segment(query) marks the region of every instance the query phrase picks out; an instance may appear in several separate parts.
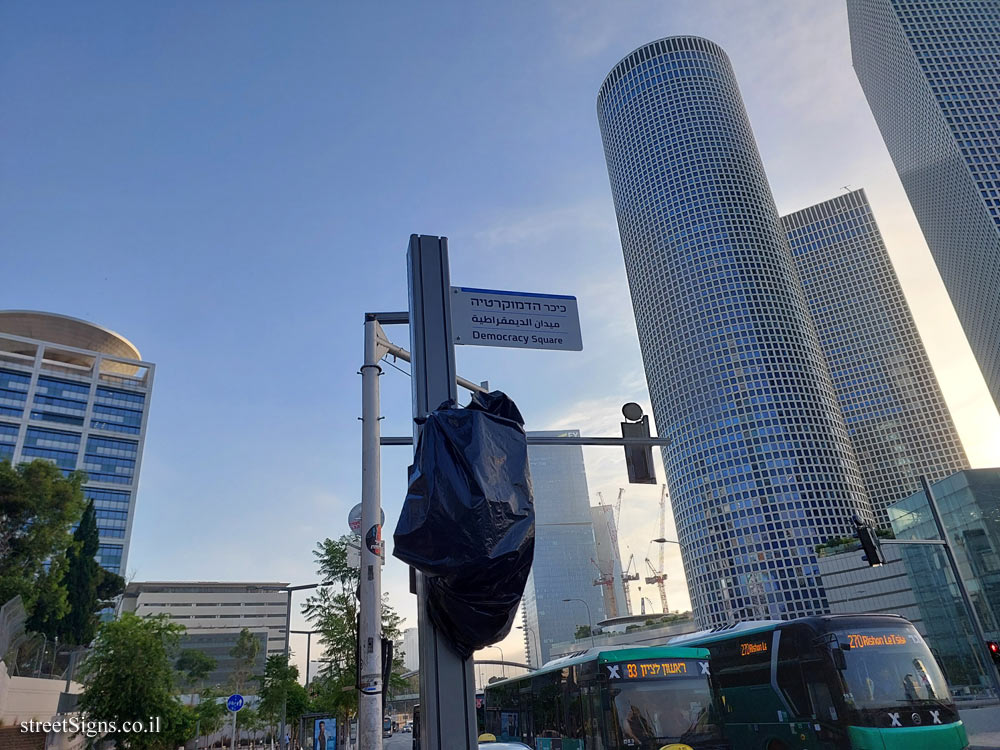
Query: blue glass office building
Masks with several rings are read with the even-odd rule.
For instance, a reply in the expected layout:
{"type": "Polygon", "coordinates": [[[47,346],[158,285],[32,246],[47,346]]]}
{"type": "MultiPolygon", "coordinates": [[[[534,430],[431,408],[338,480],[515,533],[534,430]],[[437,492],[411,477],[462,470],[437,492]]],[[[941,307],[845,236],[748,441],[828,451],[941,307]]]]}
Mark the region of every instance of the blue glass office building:
{"type": "Polygon", "coordinates": [[[693,609],[703,627],[748,619],[789,618],[828,611],[813,547],[831,537],[852,533],[852,514],[872,519],[855,459],[730,63],[722,49],[706,39],[673,36],[636,49],[613,68],[599,90],[597,108],[645,368],[658,432],[673,441],[663,454],[693,609]]]}
{"type": "Polygon", "coordinates": [[[920,338],[864,191],[856,190],[782,217],[792,252],[854,450],[872,509],[881,527],[889,527],[888,505],[918,490],[920,475],[935,481],[970,467],[920,338]]]}
{"type": "Polygon", "coordinates": [[[98,563],[110,571],[125,574],[154,367],[141,359],[138,350],[122,336],[85,321],[55,314],[27,311],[0,311],[0,459],[17,464],[38,459],[53,461],[66,474],[78,469],[87,472],[88,480],[83,489],[86,498],[94,501],[99,535],[98,563]]]}
{"type": "MultiPolygon", "coordinates": [[[[552,643],[573,640],[577,626],[588,624],[587,606],[594,624],[604,619],[603,593],[592,583],[598,575],[595,541],[582,448],[578,446],[535,446],[528,451],[536,517],[534,560],[523,598],[524,609],[525,647],[529,665],[536,666],[548,662],[552,643]],[[564,602],[563,599],[582,599],[586,604],[576,601],[564,602]]],[[[560,437],[580,437],[578,430],[532,432],[528,435],[560,437]]]]}
{"type": "Polygon", "coordinates": [[[995,403],[1000,409],[1000,5],[994,0],[847,0],[853,66],[995,403]]]}

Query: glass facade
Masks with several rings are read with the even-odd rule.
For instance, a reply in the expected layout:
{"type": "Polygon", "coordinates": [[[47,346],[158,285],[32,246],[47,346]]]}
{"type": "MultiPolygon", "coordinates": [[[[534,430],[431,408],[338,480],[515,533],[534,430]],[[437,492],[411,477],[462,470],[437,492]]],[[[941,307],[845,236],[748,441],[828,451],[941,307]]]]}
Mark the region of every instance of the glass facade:
{"type": "Polygon", "coordinates": [[[597,108],[650,394],[659,434],[673,440],[663,455],[692,604],[702,626],[716,626],[747,619],[796,617],[829,611],[813,548],[830,537],[852,533],[852,514],[873,520],[859,472],[728,57],[716,44],[698,37],[673,37],[643,46],[617,64],[600,87],[597,108]]]}
{"type": "Polygon", "coordinates": [[[872,508],[880,526],[889,527],[887,506],[917,490],[921,474],[934,481],[970,467],[929,362],[864,191],[856,190],[781,218],[838,399],[872,508]]]}
{"type": "MultiPolygon", "coordinates": [[[[973,469],[959,472],[931,486],[962,575],[988,638],[1000,641],[1000,469],[973,469]]],[[[926,499],[922,492],[917,492],[890,507],[889,512],[893,529],[898,539],[932,539],[939,538],[926,499]]],[[[923,587],[930,591],[930,584],[923,587]]]]}
{"type": "Polygon", "coordinates": [[[1000,407],[1000,6],[993,0],[847,0],[853,65],[949,294],[996,404],[1000,407]]]}
{"type": "Polygon", "coordinates": [[[117,335],[81,321],[43,313],[0,311],[0,459],[18,463],[41,459],[53,462],[66,474],[79,470],[86,472],[85,497],[94,500],[100,541],[97,560],[103,567],[124,574],[154,366],[136,359],[122,358],[121,353],[135,349],[117,335]],[[25,330],[43,330],[47,327],[60,336],[108,344],[109,352],[80,348],[75,341],[47,341],[19,335],[25,330]]]}
{"type": "MultiPolygon", "coordinates": [[[[566,598],[581,599],[586,602],[595,626],[605,616],[601,591],[593,583],[598,574],[595,560],[597,555],[582,448],[578,446],[529,446],[528,453],[536,517],[534,561],[524,592],[525,651],[530,665],[535,666],[548,662],[552,643],[573,640],[577,627],[588,624],[588,613],[580,601],[563,602],[566,598]]],[[[580,437],[578,430],[532,432],[528,435],[580,437]]]]}

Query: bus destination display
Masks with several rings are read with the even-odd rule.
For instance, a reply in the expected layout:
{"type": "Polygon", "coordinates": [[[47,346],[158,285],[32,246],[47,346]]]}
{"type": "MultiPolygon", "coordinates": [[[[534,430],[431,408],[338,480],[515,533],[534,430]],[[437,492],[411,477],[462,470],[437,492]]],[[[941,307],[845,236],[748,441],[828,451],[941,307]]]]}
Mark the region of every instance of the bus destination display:
{"type": "Polygon", "coordinates": [[[607,676],[609,680],[636,680],[705,675],[709,674],[708,662],[698,662],[678,660],[651,660],[638,660],[604,665],[608,671],[607,676]]]}
{"type": "Polygon", "coordinates": [[[907,644],[907,638],[895,633],[890,633],[883,635],[875,635],[852,633],[847,633],[849,648],[856,649],[871,647],[901,646],[907,644]]]}

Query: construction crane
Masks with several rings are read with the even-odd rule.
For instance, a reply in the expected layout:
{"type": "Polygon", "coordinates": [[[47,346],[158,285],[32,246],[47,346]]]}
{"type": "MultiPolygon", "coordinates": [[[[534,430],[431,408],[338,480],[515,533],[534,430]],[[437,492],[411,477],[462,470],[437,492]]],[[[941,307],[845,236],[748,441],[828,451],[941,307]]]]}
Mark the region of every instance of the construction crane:
{"type": "Polygon", "coordinates": [[[622,573],[622,583],[626,602],[627,614],[632,615],[632,609],[630,597],[630,581],[634,581],[639,579],[639,572],[630,573],[634,562],[634,554],[631,554],[628,566],[622,573]]]}
{"type": "Polygon", "coordinates": [[[599,577],[593,581],[593,586],[601,586],[605,588],[604,596],[604,600],[607,611],[607,617],[617,617],[617,602],[614,589],[614,578],[613,574],[606,574],[601,569],[596,560],[591,557],[591,561],[598,570],[599,577]]]}
{"type": "MultiPolygon", "coordinates": [[[[644,579],[646,584],[656,584],[661,601],[662,611],[665,615],[669,612],[665,588],[665,581],[667,577],[664,571],[664,546],[661,542],[659,552],[659,569],[654,568],[648,556],[645,561],[651,575],[644,579]]],[[[666,485],[662,485],[659,507],[659,538],[663,540],[665,533],[665,506],[667,494],[666,485]]]]}

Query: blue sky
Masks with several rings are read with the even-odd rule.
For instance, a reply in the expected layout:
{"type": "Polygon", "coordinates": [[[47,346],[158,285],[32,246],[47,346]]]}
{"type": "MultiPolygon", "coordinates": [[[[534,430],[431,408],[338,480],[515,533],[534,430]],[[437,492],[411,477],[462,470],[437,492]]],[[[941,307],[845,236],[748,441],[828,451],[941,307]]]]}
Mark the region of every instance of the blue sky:
{"type": "MultiPolygon", "coordinates": [[[[157,368],[129,569],[136,579],[314,580],[311,551],[318,539],[346,532],[346,512],[360,497],[360,377],[363,312],[406,308],[404,248],[411,232],[448,235],[455,284],[578,295],[585,351],[556,353],[461,347],[458,366],[465,377],[504,389],[517,401],[531,429],[578,427],[592,434],[613,434],[623,401],[648,402],[595,110],[596,91],[618,59],[648,40],[675,34],[700,34],[718,42],[730,53],[780,211],[788,212],[834,196],[845,185],[866,188],[972,462],[980,467],[1000,464],[1000,426],[850,65],[845,9],[831,0],[605,2],[277,3],[279,2],[3,3],[0,18],[0,308],[49,310],[90,320],[126,335],[157,368]]],[[[659,492],[629,488],[622,516],[623,538],[638,558],[645,556],[659,492]]],[[[409,433],[409,381],[388,367],[383,386],[384,434],[409,433]]],[[[383,491],[389,532],[402,502],[408,450],[389,447],[383,457],[383,491]]],[[[587,453],[592,494],[613,498],[625,475],[618,455],[596,450],[587,453]]],[[[415,611],[402,564],[389,560],[385,578],[393,603],[408,617],[415,611]]],[[[672,606],[688,604],[676,553],[670,550],[672,606]]],[[[389,331],[405,347],[405,329],[389,331]]]]}

